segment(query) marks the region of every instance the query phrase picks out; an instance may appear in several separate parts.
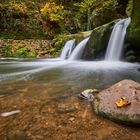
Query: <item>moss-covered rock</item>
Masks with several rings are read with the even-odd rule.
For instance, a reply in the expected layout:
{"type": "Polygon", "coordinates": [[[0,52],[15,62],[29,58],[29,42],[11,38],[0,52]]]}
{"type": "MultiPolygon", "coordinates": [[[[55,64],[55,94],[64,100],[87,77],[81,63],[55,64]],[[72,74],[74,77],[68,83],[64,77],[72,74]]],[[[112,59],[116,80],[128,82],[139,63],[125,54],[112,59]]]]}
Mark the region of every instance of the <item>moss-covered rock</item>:
{"type": "Polygon", "coordinates": [[[87,31],[85,32],[81,32],[77,34],[65,35],[60,35],[56,37],[56,38],[52,40],[52,45],[54,49],[54,52],[56,52],[56,55],[59,55],[63,47],[67,41],[71,39],[75,39],[76,41],[76,45],[78,43],[85,38],[89,36],[90,36],[92,31],[87,31]]]}
{"type": "Polygon", "coordinates": [[[130,25],[129,32],[129,40],[133,47],[135,51],[136,52],[140,52],[140,1],[138,0],[133,0],[133,8],[131,17],[132,21],[130,25]]]}
{"type": "Polygon", "coordinates": [[[104,25],[98,27],[93,30],[91,34],[90,38],[86,46],[85,51],[83,55],[83,58],[86,59],[91,59],[96,58],[103,53],[103,55],[105,51],[107,46],[108,42],[113,26],[118,20],[115,20],[111,22],[104,25]]]}

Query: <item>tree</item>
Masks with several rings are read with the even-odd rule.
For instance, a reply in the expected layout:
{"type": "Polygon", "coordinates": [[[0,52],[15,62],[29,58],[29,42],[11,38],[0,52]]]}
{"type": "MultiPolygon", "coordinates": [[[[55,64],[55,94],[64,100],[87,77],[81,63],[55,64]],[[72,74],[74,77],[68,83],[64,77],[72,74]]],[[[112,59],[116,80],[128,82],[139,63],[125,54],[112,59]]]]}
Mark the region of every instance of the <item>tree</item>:
{"type": "Polygon", "coordinates": [[[86,30],[90,30],[91,26],[90,23],[91,25],[90,20],[91,14],[91,10],[94,5],[96,1],[97,0],[84,0],[80,3],[76,3],[75,5],[79,7],[80,7],[80,12],[83,13],[87,13],[87,26],[86,30]]]}
{"type": "Polygon", "coordinates": [[[58,5],[52,0],[51,0],[47,2],[46,3],[44,7],[44,8],[41,9],[41,13],[43,16],[47,16],[47,18],[51,21],[58,21],[63,19],[62,10],[65,8],[61,5],[62,4],[58,5]]]}

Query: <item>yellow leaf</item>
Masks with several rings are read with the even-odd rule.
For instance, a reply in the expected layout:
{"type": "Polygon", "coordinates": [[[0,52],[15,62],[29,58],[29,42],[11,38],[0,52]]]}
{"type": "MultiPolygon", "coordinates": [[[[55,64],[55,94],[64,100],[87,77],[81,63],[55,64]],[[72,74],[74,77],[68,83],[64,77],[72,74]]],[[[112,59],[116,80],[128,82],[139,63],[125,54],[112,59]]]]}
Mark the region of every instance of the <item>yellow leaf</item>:
{"type": "Polygon", "coordinates": [[[120,107],[124,107],[131,104],[131,102],[126,101],[124,97],[120,99],[116,102],[115,102],[117,106],[117,107],[122,108],[120,107]]]}

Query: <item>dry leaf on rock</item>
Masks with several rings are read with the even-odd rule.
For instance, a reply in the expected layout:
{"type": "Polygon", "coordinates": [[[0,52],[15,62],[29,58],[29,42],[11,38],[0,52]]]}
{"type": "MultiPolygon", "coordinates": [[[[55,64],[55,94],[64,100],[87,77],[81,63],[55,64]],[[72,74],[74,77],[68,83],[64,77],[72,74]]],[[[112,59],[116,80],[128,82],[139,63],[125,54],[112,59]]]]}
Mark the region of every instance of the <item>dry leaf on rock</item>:
{"type": "Polygon", "coordinates": [[[124,107],[131,104],[132,103],[128,101],[127,102],[126,97],[122,97],[116,102],[115,102],[118,108],[124,107]]]}

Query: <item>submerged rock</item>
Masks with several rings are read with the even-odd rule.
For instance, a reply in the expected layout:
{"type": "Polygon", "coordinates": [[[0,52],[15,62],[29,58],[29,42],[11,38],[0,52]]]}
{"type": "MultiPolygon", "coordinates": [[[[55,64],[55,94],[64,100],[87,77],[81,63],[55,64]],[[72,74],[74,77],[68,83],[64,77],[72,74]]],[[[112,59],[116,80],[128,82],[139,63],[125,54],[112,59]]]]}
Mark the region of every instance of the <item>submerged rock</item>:
{"type": "Polygon", "coordinates": [[[77,110],[75,106],[70,104],[65,103],[62,103],[58,104],[58,105],[56,109],[56,112],[60,114],[70,113],[71,112],[75,112],[77,110]]]}
{"type": "Polygon", "coordinates": [[[140,124],[140,84],[131,80],[124,80],[120,82],[105,90],[104,90],[95,96],[93,103],[93,106],[96,113],[103,116],[115,121],[117,121],[131,125],[134,124],[140,124]],[[116,102],[121,99],[121,98],[126,99],[130,104],[126,106],[122,106],[121,108],[117,106],[116,102]]]}

